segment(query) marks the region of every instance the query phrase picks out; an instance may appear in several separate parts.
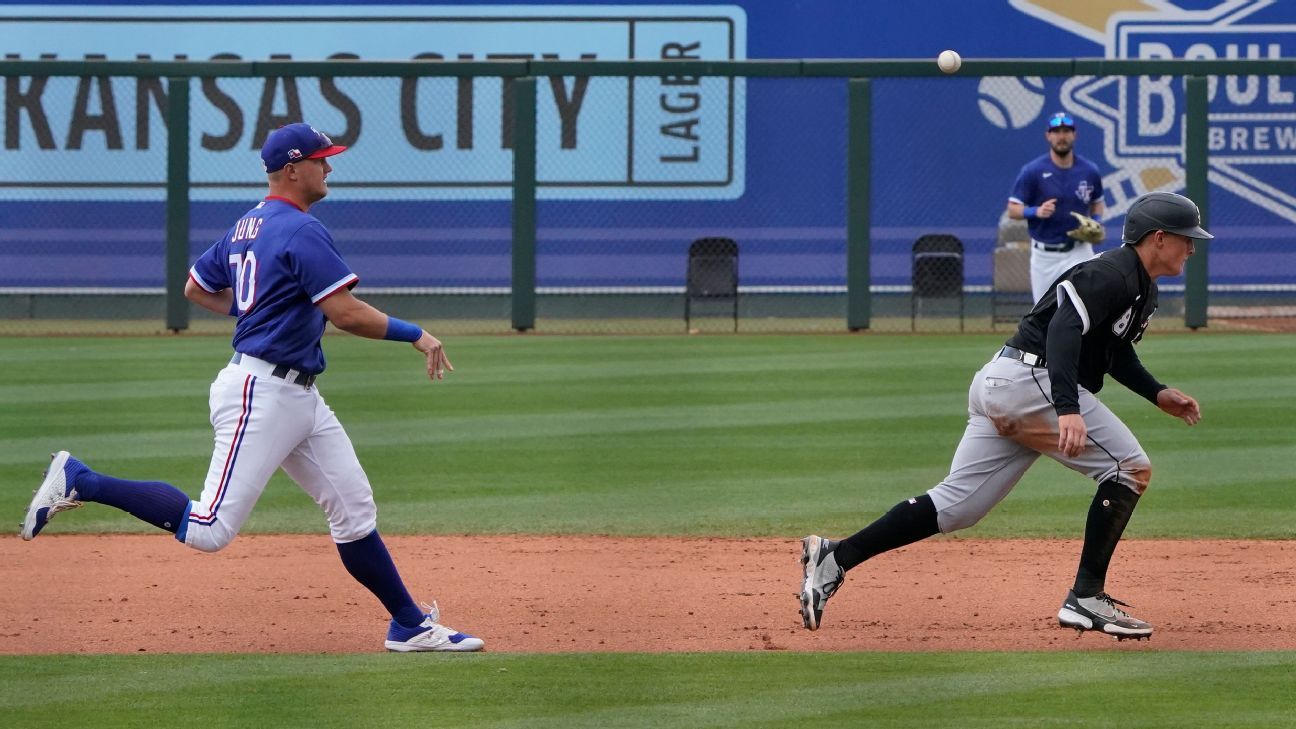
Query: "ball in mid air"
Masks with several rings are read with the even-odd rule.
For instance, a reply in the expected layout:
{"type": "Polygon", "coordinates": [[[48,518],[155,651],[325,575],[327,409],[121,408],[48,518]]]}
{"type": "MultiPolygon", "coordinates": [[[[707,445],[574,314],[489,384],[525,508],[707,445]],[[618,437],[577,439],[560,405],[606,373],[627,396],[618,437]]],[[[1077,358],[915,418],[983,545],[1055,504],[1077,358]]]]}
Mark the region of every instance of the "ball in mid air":
{"type": "Polygon", "coordinates": [[[950,50],[944,50],[939,55],[937,59],[937,63],[940,70],[948,74],[958,71],[961,66],[961,57],[956,51],[950,50]]]}

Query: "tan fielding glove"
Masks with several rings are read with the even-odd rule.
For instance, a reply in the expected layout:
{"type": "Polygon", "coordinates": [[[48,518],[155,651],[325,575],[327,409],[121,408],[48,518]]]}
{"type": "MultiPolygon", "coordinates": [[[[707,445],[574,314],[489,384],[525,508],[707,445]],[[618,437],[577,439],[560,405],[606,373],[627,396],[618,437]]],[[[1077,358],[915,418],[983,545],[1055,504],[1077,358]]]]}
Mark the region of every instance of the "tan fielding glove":
{"type": "Polygon", "coordinates": [[[1080,241],[1096,244],[1101,242],[1105,236],[1105,230],[1101,223],[1089,217],[1073,211],[1071,215],[1077,219],[1079,226],[1067,233],[1068,237],[1080,241]]]}

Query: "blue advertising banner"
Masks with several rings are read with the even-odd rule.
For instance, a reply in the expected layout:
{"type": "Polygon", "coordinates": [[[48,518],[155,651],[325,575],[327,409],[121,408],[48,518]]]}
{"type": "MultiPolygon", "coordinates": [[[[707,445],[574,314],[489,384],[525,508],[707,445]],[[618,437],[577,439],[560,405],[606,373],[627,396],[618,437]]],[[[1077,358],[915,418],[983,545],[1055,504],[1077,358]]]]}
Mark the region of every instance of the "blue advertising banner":
{"type": "MultiPolygon", "coordinates": [[[[682,59],[729,60],[745,58],[745,13],[737,6],[642,6],[619,8],[584,6],[341,6],[319,8],[188,6],[28,7],[3,13],[5,55],[18,58],[196,60],[297,60],[682,59]]],[[[196,91],[191,157],[196,200],[244,200],[249,182],[247,164],[272,128],[303,118],[355,150],[347,176],[351,199],[509,199],[513,152],[505,131],[511,81],[488,77],[459,79],[273,78],[256,81],[205,79],[196,91]]],[[[538,139],[555,142],[563,154],[546,156],[537,173],[546,197],[578,199],[707,199],[739,197],[742,193],[743,111],[742,80],[660,78],[559,78],[538,89],[538,139]]],[[[17,198],[64,180],[68,165],[82,169],[75,199],[161,200],[165,169],[165,127],[161,118],[164,89],[156,78],[55,78],[10,91],[10,141],[0,153],[0,197],[17,198]]]]}
{"type": "MultiPolygon", "coordinates": [[[[1296,54],[1296,4],[1261,0],[1161,0],[860,3],[855,1],[553,4],[485,1],[453,4],[262,3],[0,3],[0,50],[8,57],[296,60],[455,58],[933,58],[948,47],[968,58],[1289,58],[1296,54]]],[[[680,287],[684,249],[693,238],[723,234],[739,240],[744,287],[838,288],[844,285],[846,93],[843,79],[566,78],[538,82],[539,285],[552,288],[680,287]]],[[[345,78],[216,79],[193,82],[192,213],[195,254],[258,199],[264,186],[257,151],[265,134],[277,125],[304,118],[353,148],[337,161],[329,198],[313,211],[329,226],[366,286],[505,289],[509,283],[509,182],[512,154],[507,125],[507,82],[492,78],[419,80],[345,78]]],[[[967,247],[966,284],[988,287],[1001,216],[1017,170],[1045,150],[1043,120],[1060,109],[1077,119],[1077,149],[1103,172],[1109,241],[1117,238],[1127,204],[1144,191],[1184,189],[1182,77],[968,77],[954,76],[874,82],[872,269],[875,286],[903,288],[911,281],[910,246],[923,233],[954,233],[967,247]]],[[[165,138],[160,81],[126,79],[5,79],[0,189],[0,288],[51,286],[160,287],[165,138]]],[[[1210,79],[1210,226],[1220,239],[1210,250],[1210,284],[1218,289],[1296,290],[1296,77],[1237,76],[1210,79]]]]}

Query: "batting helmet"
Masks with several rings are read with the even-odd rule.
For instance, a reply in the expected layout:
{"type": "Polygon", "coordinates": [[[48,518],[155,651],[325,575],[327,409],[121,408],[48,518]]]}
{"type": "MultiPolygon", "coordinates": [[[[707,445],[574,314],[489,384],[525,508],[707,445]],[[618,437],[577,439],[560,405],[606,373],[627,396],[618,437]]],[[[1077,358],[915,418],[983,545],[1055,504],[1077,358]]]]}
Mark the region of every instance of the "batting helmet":
{"type": "Polygon", "coordinates": [[[1134,201],[1128,211],[1123,232],[1124,243],[1136,244],[1148,233],[1158,229],[1199,240],[1212,239],[1213,235],[1201,227],[1201,216],[1197,205],[1187,197],[1169,192],[1152,192],[1141,196],[1134,201]]]}

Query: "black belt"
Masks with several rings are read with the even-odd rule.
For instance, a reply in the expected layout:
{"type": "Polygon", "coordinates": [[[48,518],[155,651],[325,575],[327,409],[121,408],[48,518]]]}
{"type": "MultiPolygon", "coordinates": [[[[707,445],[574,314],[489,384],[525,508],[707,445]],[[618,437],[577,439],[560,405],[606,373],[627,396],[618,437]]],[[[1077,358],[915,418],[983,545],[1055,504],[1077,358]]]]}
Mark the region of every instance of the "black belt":
{"type": "MultiPolygon", "coordinates": [[[[301,372],[297,372],[295,377],[290,381],[297,385],[310,388],[316,380],[317,375],[309,375],[301,372]]],[[[287,379],[288,373],[294,370],[284,365],[277,365],[270,375],[283,379],[287,379]]]]}
{"type": "Polygon", "coordinates": [[[1053,244],[1044,243],[1037,241],[1032,241],[1032,245],[1035,249],[1050,252],[1069,252],[1075,247],[1076,243],[1071,241],[1053,244]]]}
{"type": "Polygon", "coordinates": [[[1011,358],[1033,367],[1045,367],[1046,363],[1044,357],[1023,351],[1010,346],[1005,345],[1000,351],[998,356],[1011,358]]]}
{"type": "MultiPolygon", "coordinates": [[[[287,380],[294,384],[308,388],[316,381],[317,375],[303,373],[296,371],[285,365],[276,365],[270,374],[274,377],[287,380]],[[295,375],[290,381],[288,377],[289,372],[295,372],[295,375]]],[[[231,359],[231,363],[236,364],[240,363],[242,359],[242,353],[236,352],[231,359]]]]}

